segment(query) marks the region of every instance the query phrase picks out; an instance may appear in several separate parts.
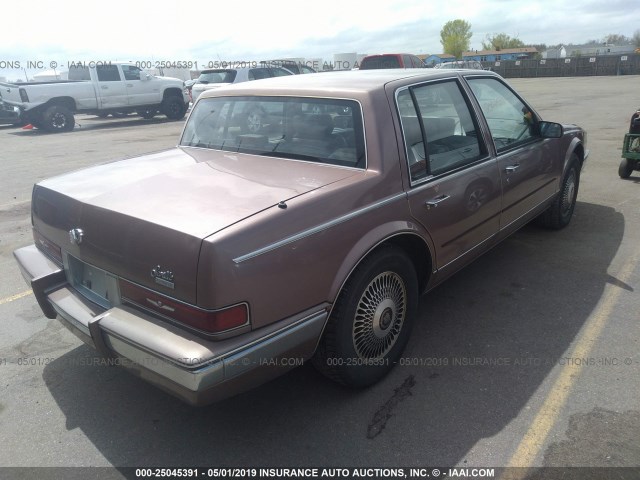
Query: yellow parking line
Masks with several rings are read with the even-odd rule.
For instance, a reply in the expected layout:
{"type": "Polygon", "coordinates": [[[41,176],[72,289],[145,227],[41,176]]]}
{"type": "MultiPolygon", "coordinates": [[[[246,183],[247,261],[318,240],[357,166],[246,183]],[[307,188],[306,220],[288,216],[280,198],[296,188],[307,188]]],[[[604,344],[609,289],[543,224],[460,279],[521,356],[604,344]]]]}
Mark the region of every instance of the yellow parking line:
{"type": "MultiPolygon", "coordinates": [[[[516,451],[511,458],[508,467],[531,467],[567,401],[572,388],[577,381],[582,369],[582,364],[578,362],[568,362],[563,367],[544,402],[516,451]]],[[[609,318],[623,290],[620,286],[606,285],[604,299],[588,321],[573,350],[567,357],[574,358],[587,358],[609,318]]],[[[637,265],[640,255],[636,254],[632,260],[619,272],[618,280],[627,283],[637,265]]],[[[509,471],[509,480],[523,479],[528,473],[526,469],[509,471]]]]}
{"type": "Polygon", "coordinates": [[[6,298],[2,299],[0,299],[0,305],[5,304],[24,297],[29,295],[33,293],[30,289],[26,291],[22,292],[6,298]]]}

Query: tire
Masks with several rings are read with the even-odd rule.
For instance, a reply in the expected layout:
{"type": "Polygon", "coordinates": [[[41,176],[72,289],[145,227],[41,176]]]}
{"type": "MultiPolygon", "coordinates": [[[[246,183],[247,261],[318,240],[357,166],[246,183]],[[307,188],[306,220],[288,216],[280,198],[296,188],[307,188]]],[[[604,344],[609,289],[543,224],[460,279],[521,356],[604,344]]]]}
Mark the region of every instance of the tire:
{"type": "Polygon", "coordinates": [[[262,111],[256,109],[248,112],[246,118],[246,123],[244,126],[244,131],[248,133],[256,134],[260,132],[263,127],[263,123],[264,115],[262,111]]]}
{"type": "Polygon", "coordinates": [[[618,173],[620,177],[620,178],[625,179],[629,178],[634,168],[633,162],[630,162],[628,159],[624,158],[621,162],[619,166],[618,173]]]}
{"type": "Polygon", "coordinates": [[[75,123],[74,115],[67,107],[60,105],[53,105],[45,110],[42,116],[42,125],[44,129],[50,132],[64,132],[73,130],[75,123]]]}
{"type": "Polygon", "coordinates": [[[187,108],[182,99],[176,96],[169,96],[162,102],[161,109],[162,113],[170,120],[178,120],[183,119],[186,113],[187,108]]]}
{"type": "Polygon", "coordinates": [[[546,228],[557,230],[564,228],[569,224],[572,217],[576,202],[579,187],[580,173],[580,161],[577,155],[574,153],[571,158],[569,166],[563,178],[559,194],[549,208],[538,217],[539,224],[546,228]]]}
{"type": "Polygon", "coordinates": [[[377,382],[389,372],[398,360],[407,343],[418,303],[418,283],[415,269],[409,257],[401,250],[394,247],[385,247],[366,258],[354,271],[344,286],[334,307],[317,350],[312,360],[313,364],[322,374],[339,383],[351,387],[364,387],[377,382]]]}
{"type": "Polygon", "coordinates": [[[144,110],[141,110],[137,112],[139,116],[145,119],[149,119],[153,118],[156,114],[158,110],[152,109],[148,109],[144,110]]]}
{"type": "Polygon", "coordinates": [[[107,118],[109,114],[110,113],[105,112],[101,112],[96,115],[96,116],[100,118],[107,118]]]}

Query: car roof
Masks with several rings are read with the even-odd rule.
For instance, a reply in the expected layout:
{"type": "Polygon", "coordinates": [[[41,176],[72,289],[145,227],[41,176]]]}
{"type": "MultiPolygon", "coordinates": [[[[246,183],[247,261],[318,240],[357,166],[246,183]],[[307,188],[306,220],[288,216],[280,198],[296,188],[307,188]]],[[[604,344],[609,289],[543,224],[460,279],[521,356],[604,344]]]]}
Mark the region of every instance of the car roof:
{"type": "Polygon", "coordinates": [[[441,78],[450,78],[461,73],[467,75],[473,72],[480,74],[498,76],[494,72],[479,70],[461,69],[449,70],[425,69],[396,69],[350,70],[330,72],[311,75],[293,75],[270,78],[236,84],[229,88],[225,87],[214,91],[207,92],[205,96],[232,95],[282,95],[323,96],[338,98],[349,98],[357,93],[361,94],[381,89],[387,84],[405,79],[410,80],[414,83],[441,78]]]}

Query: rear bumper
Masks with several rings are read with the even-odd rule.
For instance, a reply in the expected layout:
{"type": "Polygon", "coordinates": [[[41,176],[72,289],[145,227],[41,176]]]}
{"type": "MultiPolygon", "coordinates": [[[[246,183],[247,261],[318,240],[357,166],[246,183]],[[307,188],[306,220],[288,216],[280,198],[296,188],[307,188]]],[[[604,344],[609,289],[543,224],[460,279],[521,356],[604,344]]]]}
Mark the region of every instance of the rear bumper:
{"type": "Polygon", "coordinates": [[[133,373],[193,405],[204,405],[242,392],[280,375],[302,363],[313,355],[328,315],[327,305],[321,305],[267,327],[221,341],[211,341],[197,336],[176,326],[123,305],[105,309],[90,302],[78,293],[67,283],[64,270],[32,245],[15,251],[14,254],[25,280],[32,288],[40,306],[47,317],[57,318],[71,331],[82,340],[118,365],[126,367],[133,373]]]}

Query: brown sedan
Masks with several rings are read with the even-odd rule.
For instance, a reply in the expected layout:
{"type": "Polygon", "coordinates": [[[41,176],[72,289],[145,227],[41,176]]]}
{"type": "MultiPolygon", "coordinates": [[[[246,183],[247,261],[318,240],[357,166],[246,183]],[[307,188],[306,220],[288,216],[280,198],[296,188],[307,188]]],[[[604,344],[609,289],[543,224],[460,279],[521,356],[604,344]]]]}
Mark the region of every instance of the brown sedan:
{"type": "Polygon", "coordinates": [[[419,69],[338,72],[261,80],[204,93],[194,107],[177,148],[62,175],[36,184],[32,195],[34,245],[17,250],[14,254],[46,317],[58,318],[84,341],[141,377],[191,403],[204,404],[251,388],[309,359],[327,376],[348,386],[365,386],[382,378],[396,363],[409,337],[419,297],[532,219],[554,230],[568,225],[574,210],[581,170],[587,156],[585,132],[576,126],[546,122],[499,76],[487,71],[444,71],[419,69]]]}

